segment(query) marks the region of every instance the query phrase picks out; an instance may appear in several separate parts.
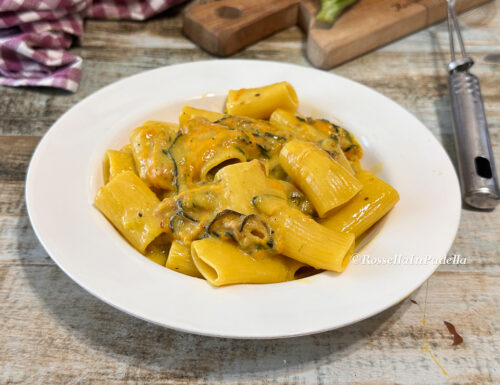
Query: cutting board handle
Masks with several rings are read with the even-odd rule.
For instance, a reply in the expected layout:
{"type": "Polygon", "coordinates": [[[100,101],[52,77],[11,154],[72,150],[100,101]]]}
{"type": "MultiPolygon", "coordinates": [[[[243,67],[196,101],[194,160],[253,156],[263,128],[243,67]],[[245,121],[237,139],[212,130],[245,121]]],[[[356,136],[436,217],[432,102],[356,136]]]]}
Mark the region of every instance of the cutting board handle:
{"type": "Polygon", "coordinates": [[[201,47],[209,52],[219,56],[228,56],[261,39],[283,29],[296,25],[298,17],[299,0],[222,0],[189,7],[184,13],[184,32],[187,36],[201,47]]]}

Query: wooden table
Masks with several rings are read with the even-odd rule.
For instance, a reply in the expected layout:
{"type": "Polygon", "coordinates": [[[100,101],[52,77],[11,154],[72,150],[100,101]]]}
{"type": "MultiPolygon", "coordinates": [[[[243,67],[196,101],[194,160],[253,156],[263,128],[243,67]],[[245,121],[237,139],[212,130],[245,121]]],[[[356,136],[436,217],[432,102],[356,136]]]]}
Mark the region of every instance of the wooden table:
{"type": "MultiPolygon", "coordinates": [[[[251,341],[209,338],[175,332],[135,319],[108,306],[72,282],[49,258],[34,235],[27,216],[24,199],[24,181],[29,160],[40,138],[63,112],[88,95],[115,80],[149,69],[172,64],[213,58],[195,46],[181,34],[180,7],[147,22],[87,22],[85,36],[81,46],[72,50],[84,58],[83,77],[79,91],[73,94],[55,90],[0,88],[0,384],[126,384],[149,383],[174,384],[210,383],[269,384],[389,383],[410,384],[475,384],[500,383],[500,263],[500,209],[489,213],[463,210],[459,232],[450,253],[467,257],[467,265],[442,265],[432,277],[407,300],[370,319],[342,329],[317,335],[283,340],[251,341]],[[452,347],[453,338],[442,321],[452,322],[465,341],[452,347]]],[[[446,24],[442,23],[403,39],[331,71],[370,86],[398,102],[418,117],[439,139],[454,159],[454,153],[447,87],[448,38],[446,24]]],[[[497,166],[500,161],[500,4],[497,0],[460,17],[467,46],[476,63],[474,73],[480,77],[497,166]]],[[[298,28],[291,28],[238,53],[235,57],[285,61],[309,67],[304,54],[304,36],[298,28]]]]}

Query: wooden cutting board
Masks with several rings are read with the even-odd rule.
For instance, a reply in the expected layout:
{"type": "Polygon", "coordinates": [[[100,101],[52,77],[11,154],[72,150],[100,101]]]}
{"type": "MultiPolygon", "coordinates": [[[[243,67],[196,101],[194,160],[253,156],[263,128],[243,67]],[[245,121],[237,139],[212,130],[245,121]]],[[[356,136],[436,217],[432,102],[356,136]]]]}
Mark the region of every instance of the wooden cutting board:
{"type": "MultiPolygon", "coordinates": [[[[447,14],[446,0],[360,0],[342,14],[332,27],[315,22],[315,17],[320,5],[320,0],[221,0],[188,7],[184,14],[183,30],[187,36],[205,50],[219,56],[228,56],[255,42],[280,30],[299,24],[308,35],[307,42],[307,55],[312,64],[317,67],[328,69],[430,25],[445,19],[447,14]]],[[[457,0],[457,12],[462,12],[491,0],[457,0]]]]}

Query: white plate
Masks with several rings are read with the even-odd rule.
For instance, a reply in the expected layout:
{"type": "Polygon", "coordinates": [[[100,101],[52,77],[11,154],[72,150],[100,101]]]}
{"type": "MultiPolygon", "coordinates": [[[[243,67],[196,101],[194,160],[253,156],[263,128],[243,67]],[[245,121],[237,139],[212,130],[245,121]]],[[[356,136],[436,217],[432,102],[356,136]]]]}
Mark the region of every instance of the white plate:
{"type": "Polygon", "coordinates": [[[393,256],[438,258],[445,256],[453,242],[459,221],[461,202],[456,174],[446,153],[429,131],[413,116],[397,104],[367,87],[327,72],[281,63],[239,60],[217,60],[164,67],[124,79],[102,89],[71,108],[50,129],[36,149],[28,171],[26,190],[28,213],[38,238],[59,267],[81,286],[110,305],[142,319],[171,328],[205,335],[244,338],[264,338],[296,336],[334,329],[369,317],[399,302],[422,284],[437,268],[437,264],[351,264],[343,274],[324,273],[298,281],[268,285],[242,285],[214,288],[202,280],[181,275],[153,263],[134,250],[93,206],[94,195],[102,183],[101,161],[106,148],[118,148],[125,143],[132,128],[148,119],[176,120],[180,108],[188,101],[194,105],[220,109],[227,90],[263,85],[287,79],[295,88],[301,102],[301,111],[341,122],[357,136],[365,150],[364,167],[379,169],[378,174],[398,190],[402,199],[379,227],[379,233],[360,253],[373,259],[393,256]]]}

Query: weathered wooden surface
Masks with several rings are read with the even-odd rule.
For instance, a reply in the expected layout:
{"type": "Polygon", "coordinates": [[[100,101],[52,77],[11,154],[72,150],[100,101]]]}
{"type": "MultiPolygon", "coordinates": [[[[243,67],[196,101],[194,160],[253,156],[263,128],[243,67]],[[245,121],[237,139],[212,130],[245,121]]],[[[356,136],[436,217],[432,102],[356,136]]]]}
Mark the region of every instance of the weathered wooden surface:
{"type": "MultiPolygon", "coordinates": [[[[460,228],[451,252],[467,257],[467,265],[442,265],[426,284],[400,304],[370,319],[342,329],[318,335],[277,341],[245,341],[208,338],[170,331],[133,318],[109,307],[73,283],[48,257],[35,237],[27,218],[24,200],[24,178],[29,159],[40,137],[61,114],[78,101],[103,86],[123,77],[164,65],[213,58],[196,47],[180,33],[181,20],[177,9],[145,23],[121,22],[87,22],[83,44],[73,50],[84,57],[84,73],[80,90],[75,94],[49,90],[0,88],[0,384],[125,384],[148,383],[173,384],[211,383],[266,384],[386,384],[477,384],[500,383],[500,315],[500,211],[485,213],[463,210],[460,228]],[[463,345],[451,346],[453,338],[442,321],[452,322],[464,339],[463,345]],[[443,373],[425,349],[429,350],[448,374],[443,373]]],[[[426,124],[454,157],[445,72],[448,59],[446,24],[439,24],[344,65],[332,71],[373,87],[403,105],[426,124]]],[[[461,16],[464,37],[476,64],[473,72],[480,77],[497,165],[500,165],[500,5],[497,1],[461,16]]],[[[271,37],[239,53],[237,57],[286,61],[309,66],[304,56],[304,36],[297,27],[271,37]]]]}

